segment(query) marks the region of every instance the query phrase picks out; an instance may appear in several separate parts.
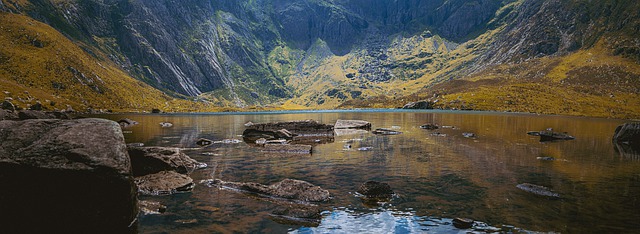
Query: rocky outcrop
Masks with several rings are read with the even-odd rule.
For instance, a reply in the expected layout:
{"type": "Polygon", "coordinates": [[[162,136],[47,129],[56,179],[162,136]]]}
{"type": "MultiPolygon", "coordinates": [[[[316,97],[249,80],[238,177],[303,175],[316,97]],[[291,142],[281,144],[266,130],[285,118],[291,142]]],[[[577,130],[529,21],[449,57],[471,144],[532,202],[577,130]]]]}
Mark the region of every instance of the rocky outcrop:
{"type": "Polygon", "coordinates": [[[189,174],[195,170],[202,168],[207,167],[207,164],[198,162],[181,152],[179,148],[157,147],[128,147],[128,153],[131,160],[133,175],[138,176],[157,173],[163,171],[175,171],[184,174],[189,174]]]}
{"type": "Polygon", "coordinates": [[[4,189],[0,196],[0,206],[5,214],[0,222],[4,232],[13,233],[44,233],[49,232],[72,233],[92,233],[108,231],[123,233],[135,231],[134,222],[138,212],[135,186],[131,172],[131,166],[122,133],[117,123],[101,119],[57,120],[47,119],[46,120],[0,121],[0,186],[4,189]]]}
{"type": "Polygon", "coordinates": [[[232,189],[269,197],[281,198],[306,202],[324,202],[330,200],[330,192],[308,182],[294,179],[285,179],[277,183],[268,186],[263,184],[255,183],[227,182],[216,179],[205,182],[210,186],[215,186],[221,188],[232,189]]]}
{"type": "Polygon", "coordinates": [[[404,109],[433,109],[433,103],[425,100],[422,101],[412,102],[406,104],[401,108],[404,109]]]}

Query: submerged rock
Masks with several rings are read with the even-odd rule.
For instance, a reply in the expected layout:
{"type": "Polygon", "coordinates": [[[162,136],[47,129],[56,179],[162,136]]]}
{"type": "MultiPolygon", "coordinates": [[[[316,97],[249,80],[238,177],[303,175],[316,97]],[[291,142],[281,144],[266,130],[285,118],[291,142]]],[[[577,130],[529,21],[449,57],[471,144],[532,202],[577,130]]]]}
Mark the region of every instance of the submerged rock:
{"type": "Polygon", "coordinates": [[[3,232],[12,233],[91,233],[108,231],[120,233],[132,232],[137,228],[132,225],[138,213],[136,190],[131,171],[130,160],[127,154],[123,134],[117,123],[109,120],[88,118],[76,120],[50,120],[0,121],[0,185],[3,191],[0,195],[0,206],[4,215],[0,222],[3,232]]]}
{"type": "Polygon", "coordinates": [[[128,152],[131,159],[132,170],[134,176],[138,176],[156,173],[163,171],[175,171],[184,174],[188,174],[197,169],[203,168],[207,166],[205,163],[200,163],[181,152],[180,148],[156,147],[129,147],[128,152]]]}
{"type": "Polygon", "coordinates": [[[367,121],[361,120],[344,120],[338,119],[334,125],[334,129],[371,129],[371,123],[367,121]]]}
{"type": "Polygon", "coordinates": [[[310,145],[301,145],[279,144],[265,144],[263,149],[260,150],[263,152],[275,153],[296,154],[311,154],[312,152],[312,146],[310,145]]]}
{"type": "Polygon", "coordinates": [[[554,198],[559,198],[560,196],[558,193],[554,192],[548,188],[543,186],[526,183],[522,183],[524,184],[518,184],[516,187],[526,192],[527,192],[538,195],[543,196],[554,198]]]}
{"type": "Polygon", "coordinates": [[[374,181],[368,181],[364,183],[358,188],[357,192],[367,197],[372,198],[391,198],[394,193],[390,186],[387,183],[374,181]]]}
{"type": "Polygon", "coordinates": [[[397,135],[402,134],[402,132],[390,129],[384,128],[379,128],[371,132],[374,134],[381,135],[397,135]]]}
{"type": "Polygon", "coordinates": [[[144,215],[150,215],[161,214],[165,212],[167,207],[156,201],[140,200],[138,201],[140,212],[144,215]]]}
{"type": "Polygon", "coordinates": [[[124,119],[120,119],[122,120],[117,121],[120,126],[124,129],[124,128],[128,128],[133,126],[139,124],[139,123],[133,120],[126,118],[124,119]]]}
{"type": "Polygon", "coordinates": [[[322,217],[321,215],[321,211],[318,206],[314,206],[299,204],[285,204],[277,207],[271,212],[271,219],[278,223],[288,225],[300,225],[310,227],[315,227],[319,226],[322,217]]]}
{"type": "Polygon", "coordinates": [[[567,134],[566,132],[562,133],[558,132],[554,132],[553,129],[549,128],[549,129],[541,131],[536,132],[534,131],[530,131],[526,133],[529,135],[536,136],[540,136],[540,142],[552,141],[567,140],[572,140],[576,138],[572,136],[567,134]]]}
{"type": "Polygon", "coordinates": [[[138,188],[138,193],[146,195],[168,195],[176,193],[188,192],[192,190],[195,186],[192,179],[189,176],[178,173],[174,171],[163,171],[156,173],[138,177],[135,178],[135,182],[138,188]]]}
{"type": "Polygon", "coordinates": [[[367,134],[368,132],[367,130],[361,129],[335,129],[334,131],[336,135],[337,136],[356,135],[367,134]]]}
{"type": "Polygon", "coordinates": [[[364,205],[371,207],[375,207],[379,205],[380,202],[386,202],[392,199],[394,193],[390,186],[386,183],[374,181],[367,181],[358,188],[357,192],[362,195],[361,199],[364,205]]]}
{"type": "Polygon", "coordinates": [[[437,125],[429,123],[422,125],[419,127],[422,129],[430,130],[434,130],[440,128],[437,125]]]}
{"type": "Polygon", "coordinates": [[[476,134],[474,133],[469,132],[465,132],[461,134],[464,136],[462,137],[469,138],[475,138],[476,136],[476,134]]]}
{"type": "Polygon", "coordinates": [[[277,183],[268,186],[257,183],[226,182],[217,179],[205,182],[210,186],[216,186],[222,188],[234,189],[239,191],[252,193],[271,197],[282,198],[307,202],[322,202],[330,200],[330,192],[308,182],[294,179],[285,179],[277,183]]]}

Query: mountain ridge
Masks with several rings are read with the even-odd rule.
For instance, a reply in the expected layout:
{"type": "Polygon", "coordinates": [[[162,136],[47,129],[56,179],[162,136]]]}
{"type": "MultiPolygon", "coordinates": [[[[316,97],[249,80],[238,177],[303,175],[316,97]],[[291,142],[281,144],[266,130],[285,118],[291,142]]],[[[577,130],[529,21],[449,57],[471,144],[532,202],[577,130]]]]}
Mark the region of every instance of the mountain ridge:
{"type": "Polygon", "coordinates": [[[608,117],[637,118],[638,66],[640,59],[638,2],[624,0],[587,1],[583,0],[478,0],[474,1],[326,0],[183,1],[61,0],[2,0],[0,10],[26,14],[49,23],[91,54],[103,54],[130,75],[176,97],[187,97],[217,106],[249,107],[290,106],[312,108],[397,107],[406,102],[425,99],[438,100],[441,108],[515,111],[608,117]],[[499,100],[490,95],[474,95],[480,80],[483,89],[496,91],[503,85],[516,95],[519,91],[513,86],[545,87],[558,94],[547,98],[565,100],[564,92],[593,101],[595,109],[585,108],[548,107],[536,98],[526,97],[546,91],[540,87],[521,97],[523,101],[499,100]],[[557,85],[567,77],[583,86],[596,87],[606,91],[596,94],[583,87],[557,85]],[[591,64],[576,61],[578,55],[586,56],[590,53],[598,53],[591,59],[600,59],[591,64]],[[604,112],[626,101],[632,108],[617,108],[615,113],[604,112]],[[612,79],[632,85],[609,85],[604,81],[612,79]],[[628,98],[620,100],[611,99],[611,95],[628,98]],[[510,102],[510,108],[504,107],[504,102],[510,102]],[[579,74],[589,78],[578,79],[579,74]]]}

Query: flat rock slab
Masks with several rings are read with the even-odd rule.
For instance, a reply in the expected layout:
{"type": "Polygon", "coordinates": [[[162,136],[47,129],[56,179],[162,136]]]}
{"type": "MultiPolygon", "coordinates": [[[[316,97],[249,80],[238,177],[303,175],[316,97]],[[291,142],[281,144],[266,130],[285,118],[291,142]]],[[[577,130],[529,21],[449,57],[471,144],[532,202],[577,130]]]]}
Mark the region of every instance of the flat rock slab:
{"type": "Polygon", "coordinates": [[[245,124],[247,129],[252,129],[262,131],[267,131],[274,132],[283,129],[287,130],[295,135],[316,135],[333,136],[333,125],[322,124],[317,121],[313,120],[303,120],[301,121],[280,122],[270,123],[249,123],[245,124]]]}
{"type": "Polygon", "coordinates": [[[178,193],[188,192],[192,190],[195,185],[192,180],[189,176],[178,173],[174,171],[163,171],[158,173],[147,175],[135,178],[135,182],[138,188],[138,193],[145,195],[168,195],[178,193]]]}
{"type": "Polygon", "coordinates": [[[371,129],[371,123],[367,121],[361,120],[344,120],[338,119],[340,120],[337,120],[334,126],[334,129],[371,129]]]}
{"type": "Polygon", "coordinates": [[[312,152],[312,146],[310,145],[301,145],[279,144],[265,144],[263,149],[260,150],[263,152],[274,153],[295,154],[311,154],[312,152]]]}
{"type": "Polygon", "coordinates": [[[0,189],[0,206],[4,215],[0,222],[3,232],[10,233],[91,233],[109,231],[120,233],[136,230],[130,224],[134,221],[138,213],[136,188],[131,173],[131,168],[122,131],[117,123],[109,120],[99,119],[61,120],[46,119],[44,120],[0,121],[0,189]]]}
{"type": "Polygon", "coordinates": [[[159,147],[128,147],[128,153],[131,159],[133,175],[138,176],[157,173],[161,171],[167,171],[169,170],[184,174],[189,174],[197,169],[207,167],[206,163],[201,163],[191,158],[182,152],[179,148],[159,147]]]}
{"type": "Polygon", "coordinates": [[[322,202],[330,200],[330,192],[308,182],[294,179],[285,179],[277,183],[268,186],[262,184],[250,182],[249,183],[233,182],[227,182],[216,179],[216,180],[206,182],[211,186],[216,186],[222,188],[234,189],[239,191],[252,193],[269,197],[289,199],[294,200],[308,202],[322,202]]]}

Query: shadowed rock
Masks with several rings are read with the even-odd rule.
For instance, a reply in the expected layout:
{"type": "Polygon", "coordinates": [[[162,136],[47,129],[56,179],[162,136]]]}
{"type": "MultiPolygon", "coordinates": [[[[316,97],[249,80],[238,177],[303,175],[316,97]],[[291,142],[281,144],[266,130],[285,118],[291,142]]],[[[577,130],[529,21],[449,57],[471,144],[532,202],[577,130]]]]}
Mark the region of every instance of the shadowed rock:
{"type": "Polygon", "coordinates": [[[464,218],[456,218],[452,220],[453,225],[457,228],[462,229],[469,229],[473,227],[474,221],[470,219],[464,218]]]}
{"type": "Polygon", "coordinates": [[[174,171],[163,171],[156,173],[138,177],[135,178],[135,182],[138,188],[138,192],[145,195],[168,195],[176,193],[188,192],[192,190],[195,185],[192,180],[189,176],[178,173],[174,171]]]}
{"type": "Polygon", "coordinates": [[[271,197],[288,199],[306,202],[322,202],[330,200],[330,192],[308,182],[294,179],[285,179],[277,183],[268,186],[263,184],[248,182],[250,183],[232,182],[226,182],[217,179],[205,182],[210,186],[216,186],[222,188],[232,189],[255,194],[271,197]]]}
{"type": "Polygon", "coordinates": [[[640,122],[635,122],[633,123],[626,123],[617,127],[614,134],[612,141],[613,141],[615,150],[621,155],[627,158],[636,160],[640,160],[640,122]]]}
{"type": "Polygon", "coordinates": [[[361,185],[357,191],[359,193],[367,197],[374,198],[391,198],[391,197],[394,193],[390,186],[386,183],[374,181],[367,181],[361,185]]]}
{"type": "Polygon", "coordinates": [[[16,109],[15,105],[10,102],[11,101],[6,100],[4,101],[3,101],[0,108],[6,110],[12,111],[16,111],[16,109]]]}
{"type": "Polygon", "coordinates": [[[47,119],[43,120],[0,121],[0,187],[4,190],[0,194],[0,206],[4,215],[0,222],[4,233],[94,233],[106,230],[119,233],[133,232],[136,228],[132,225],[138,212],[135,186],[131,172],[131,168],[122,131],[116,122],[100,119],[58,120],[47,119]]]}
{"type": "Polygon", "coordinates": [[[175,171],[184,174],[188,174],[197,169],[203,168],[207,166],[205,163],[200,163],[181,152],[179,148],[157,147],[129,147],[128,152],[131,160],[133,175],[138,176],[156,173],[163,171],[175,171]]]}
{"type": "Polygon", "coordinates": [[[542,196],[554,198],[559,198],[560,196],[558,193],[554,192],[548,188],[543,186],[526,183],[522,183],[524,184],[518,184],[516,187],[526,192],[542,196]]]}

